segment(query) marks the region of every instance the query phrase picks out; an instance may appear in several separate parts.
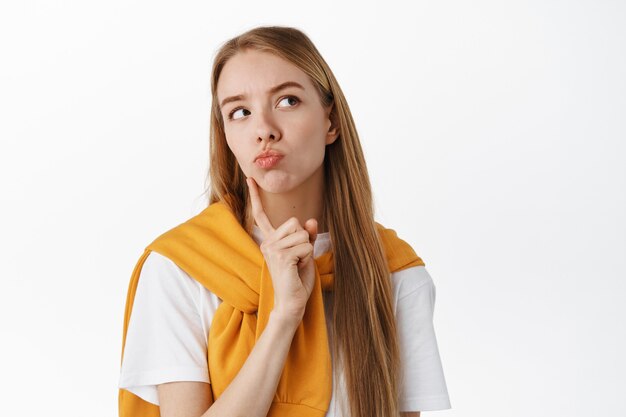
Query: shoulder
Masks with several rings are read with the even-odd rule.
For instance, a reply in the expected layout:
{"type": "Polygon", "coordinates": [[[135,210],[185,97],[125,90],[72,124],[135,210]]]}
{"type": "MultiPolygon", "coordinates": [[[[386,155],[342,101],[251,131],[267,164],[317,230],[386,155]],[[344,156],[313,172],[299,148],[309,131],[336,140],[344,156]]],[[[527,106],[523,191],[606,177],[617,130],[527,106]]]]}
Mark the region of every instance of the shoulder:
{"type": "Polygon", "coordinates": [[[395,229],[386,227],[375,221],[375,225],[379,235],[380,240],[384,248],[387,259],[389,270],[395,272],[399,270],[417,266],[424,266],[425,264],[421,257],[416,252],[410,243],[406,240],[398,235],[395,229]]]}
{"type": "Polygon", "coordinates": [[[151,250],[143,264],[141,272],[142,279],[145,277],[149,277],[153,280],[164,281],[173,281],[180,280],[187,275],[179,266],[166,256],[158,252],[151,250]]]}
{"type": "Polygon", "coordinates": [[[432,278],[428,271],[424,265],[418,265],[396,271],[391,274],[392,284],[394,288],[394,292],[398,300],[416,292],[422,290],[434,289],[435,286],[432,278]]]}
{"type": "Polygon", "coordinates": [[[213,314],[221,302],[220,298],[213,292],[208,289],[186,272],[170,258],[152,249],[147,257],[142,268],[139,283],[138,293],[143,293],[143,297],[148,297],[155,303],[185,303],[193,306],[200,314],[213,314]]]}
{"type": "Polygon", "coordinates": [[[197,298],[198,286],[197,282],[193,279],[174,262],[166,256],[153,250],[149,253],[143,264],[140,275],[138,291],[162,298],[171,298],[190,297],[197,298]]]}
{"type": "Polygon", "coordinates": [[[153,272],[163,272],[167,271],[172,272],[177,272],[178,267],[172,260],[158,252],[152,250],[149,253],[144,263],[142,270],[142,272],[150,271],[153,272]]]}

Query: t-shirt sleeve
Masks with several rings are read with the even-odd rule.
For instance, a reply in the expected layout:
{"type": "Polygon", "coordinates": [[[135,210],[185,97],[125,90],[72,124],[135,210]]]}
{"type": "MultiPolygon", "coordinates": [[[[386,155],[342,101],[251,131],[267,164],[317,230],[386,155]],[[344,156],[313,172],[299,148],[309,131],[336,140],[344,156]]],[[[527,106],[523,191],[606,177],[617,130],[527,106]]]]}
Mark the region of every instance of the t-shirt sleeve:
{"type": "Polygon", "coordinates": [[[439,353],[433,321],[436,290],[433,280],[424,266],[416,266],[395,272],[400,282],[396,310],[396,315],[398,326],[402,367],[400,406],[400,411],[428,411],[450,409],[451,407],[442,365],[439,353]]]}
{"type": "Polygon", "coordinates": [[[156,252],[150,252],[143,264],[136,290],[131,316],[129,320],[118,387],[128,390],[146,401],[158,405],[157,385],[168,382],[187,381],[210,382],[207,363],[207,342],[198,305],[198,288],[193,280],[168,258],[156,252]]]}

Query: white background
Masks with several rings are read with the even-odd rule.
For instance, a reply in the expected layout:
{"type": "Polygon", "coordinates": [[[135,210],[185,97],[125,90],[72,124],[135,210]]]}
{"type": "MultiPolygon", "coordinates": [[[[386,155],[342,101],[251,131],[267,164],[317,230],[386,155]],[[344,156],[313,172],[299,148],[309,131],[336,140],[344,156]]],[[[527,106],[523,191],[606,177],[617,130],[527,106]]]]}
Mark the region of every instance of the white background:
{"type": "Polygon", "coordinates": [[[199,212],[207,204],[202,195],[208,160],[209,84],[212,56],[223,41],[259,24],[295,25],[309,35],[332,68],[348,100],[359,131],[375,193],[378,220],[409,242],[423,259],[438,288],[434,323],[453,409],[431,413],[443,416],[625,416],[626,330],[626,3],[619,1],[490,1],[370,2],[248,2],[76,1],[4,1],[0,7],[0,161],[1,351],[0,360],[3,415],[117,416],[117,391],[124,307],[131,271],[146,245],[161,233],[199,212]]]}

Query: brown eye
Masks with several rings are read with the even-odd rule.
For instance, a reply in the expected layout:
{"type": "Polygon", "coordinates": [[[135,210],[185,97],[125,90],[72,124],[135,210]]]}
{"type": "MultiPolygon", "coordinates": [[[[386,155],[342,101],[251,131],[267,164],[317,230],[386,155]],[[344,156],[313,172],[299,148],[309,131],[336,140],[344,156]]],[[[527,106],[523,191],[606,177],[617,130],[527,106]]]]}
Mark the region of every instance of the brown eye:
{"type": "Polygon", "coordinates": [[[297,97],[293,96],[287,96],[283,98],[279,101],[281,102],[289,99],[293,101],[294,103],[291,107],[295,106],[296,104],[300,102],[300,101],[297,97]]]}
{"type": "Polygon", "coordinates": [[[228,119],[231,120],[235,120],[233,117],[234,113],[240,110],[244,110],[248,111],[245,108],[239,107],[234,109],[228,114],[228,119]]]}

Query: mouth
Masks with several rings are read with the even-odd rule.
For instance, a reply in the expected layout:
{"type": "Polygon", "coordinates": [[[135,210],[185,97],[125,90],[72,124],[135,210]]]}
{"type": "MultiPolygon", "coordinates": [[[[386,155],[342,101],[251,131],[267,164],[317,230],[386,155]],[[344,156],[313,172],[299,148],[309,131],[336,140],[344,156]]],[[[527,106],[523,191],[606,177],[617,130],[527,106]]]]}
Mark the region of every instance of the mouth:
{"type": "Polygon", "coordinates": [[[273,167],[279,163],[282,159],[284,155],[269,155],[271,156],[257,158],[255,161],[255,164],[260,167],[264,169],[268,169],[273,167]]]}

